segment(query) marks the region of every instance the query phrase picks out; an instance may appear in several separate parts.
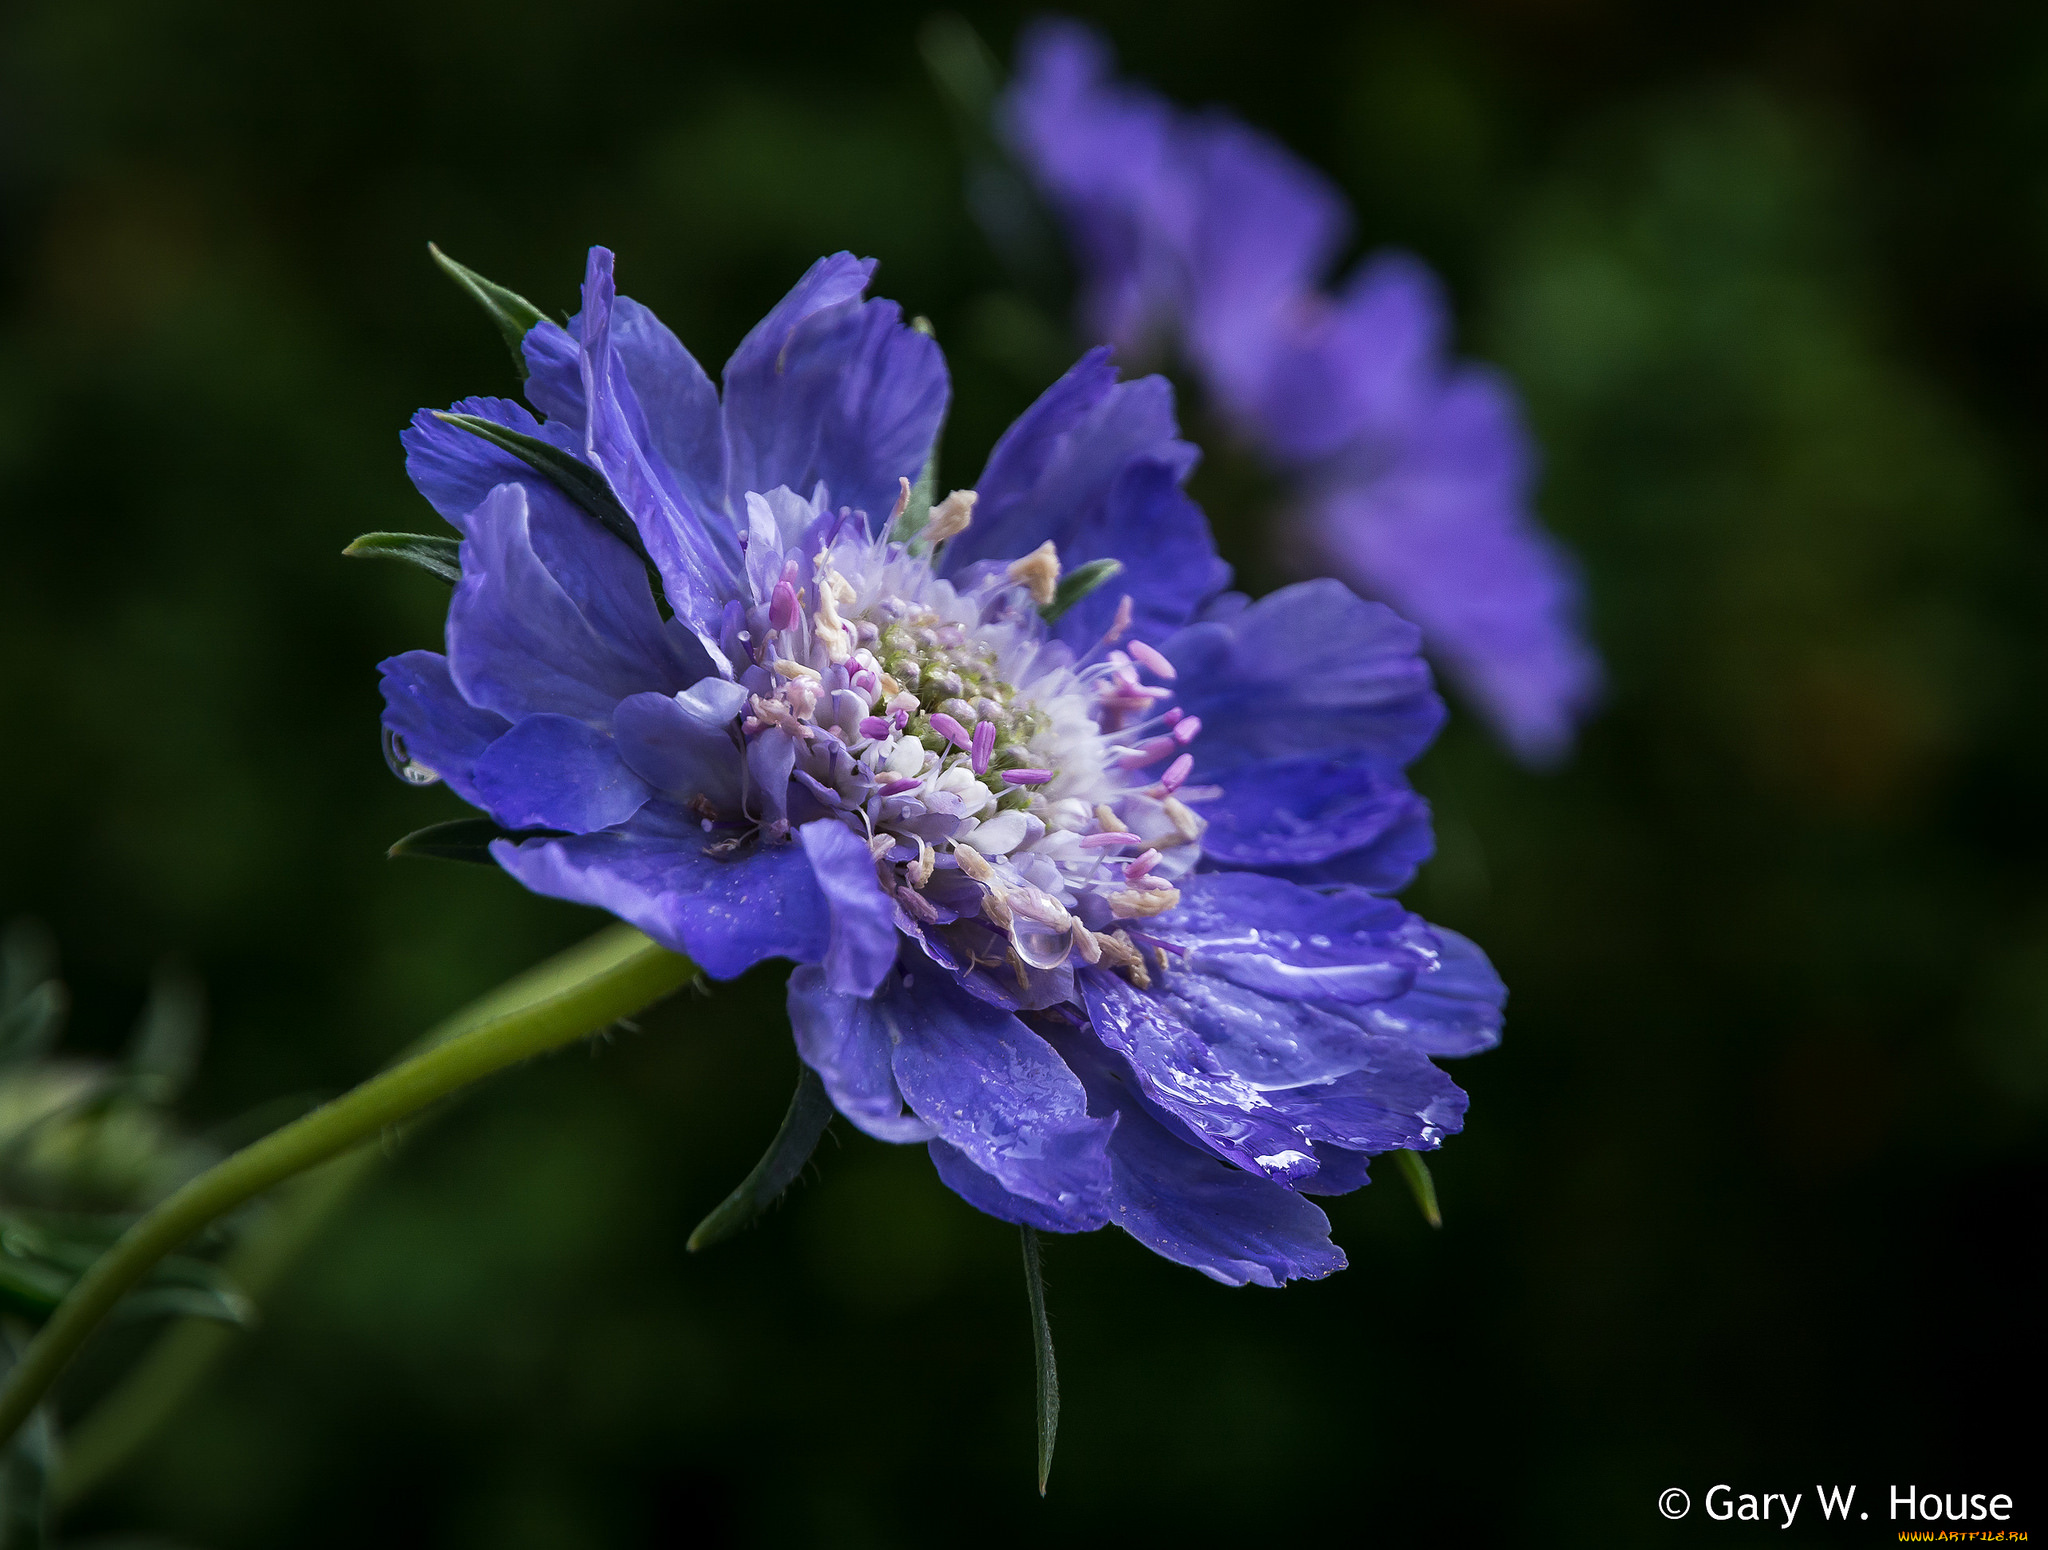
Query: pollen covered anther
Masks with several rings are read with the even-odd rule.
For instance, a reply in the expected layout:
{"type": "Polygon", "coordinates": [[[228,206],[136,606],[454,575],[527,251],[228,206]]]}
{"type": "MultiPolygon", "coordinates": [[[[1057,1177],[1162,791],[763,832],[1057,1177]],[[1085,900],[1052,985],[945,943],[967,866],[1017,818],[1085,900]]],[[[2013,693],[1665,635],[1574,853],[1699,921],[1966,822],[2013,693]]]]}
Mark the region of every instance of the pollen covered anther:
{"type": "Polygon", "coordinates": [[[1011,563],[1006,573],[1009,580],[1027,587],[1035,603],[1042,608],[1051,604],[1056,593],[1061,569],[1056,547],[1052,540],[1047,540],[1029,554],[1011,563]]]}

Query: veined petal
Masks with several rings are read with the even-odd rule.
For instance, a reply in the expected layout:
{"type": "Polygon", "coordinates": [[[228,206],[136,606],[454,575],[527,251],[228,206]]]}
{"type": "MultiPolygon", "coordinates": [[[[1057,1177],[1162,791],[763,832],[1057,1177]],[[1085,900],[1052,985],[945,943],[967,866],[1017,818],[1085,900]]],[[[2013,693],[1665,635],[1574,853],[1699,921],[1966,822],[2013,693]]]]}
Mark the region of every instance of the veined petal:
{"type": "Polygon", "coordinates": [[[494,742],[475,763],[475,785],[487,811],[508,829],[543,828],[583,834],[625,822],[650,798],[650,788],[621,758],[615,739],[582,720],[550,712],[524,718],[494,742]]]}
{"type": "Polygon", "coordinates": [[[738,514],[748,493],[763,493],[781,486],[805,492],[824,482],[833,505],[863,511],[877,527],[894,506],[900,477],[917,478],[935,442],[951,391],[944,362],[935,340],[903,324],[900,307],[888,301],[861,301],[873,264],[842,253],[820,261],[741,345],[724,369],[728,509],[738,514]]]}
{"type": "Polygon", "coordinates": [[[793,844],[750,843],[731,857],[707,853],[721,836],[704,832],[696,816],[659,799],[645,805],[624,828],[569,838],[492,843],[492,853],[502,866],[532,891],[605,909],[673,950],[689,955],[710,976],[726,979],[767,958],[784,957],[811,964],[823,960],[829,944],[830,912],[803,848],[793,844]]]}
{"type": "Polygon", "coordinates": [[[1423,1053],[1437,1057],[1464,1056],[1492,1048],[1500,1042],[1507,989],[1482,950],[1462,935],[1437,926],[1427,928],[1437,944],[1436,962],[1416,976],[1412,989],[1399,997],[1340,1009],[1370,1031],[1404,1039],[1423,1053]]]}
{"type": "Polygon", "coordinates": [[[649,693],[628,696],[613,710],[613,726],[620,754],[630,768],[655,790],[684,805],[693,797],[704,797],[717,812],[737,816],[743,804],[743,758],[730,726],[746,699],[746,691],[727,680],[709,678],[676,695],[649,693]]]}
{"type": "Polygon", "coordinates": [[[1230,570],[1217,556],[1205,517],[1180,488],[1198,454],[1178,437],[1171,386],[1158,376],[1120,384],[1106,349],[1090,352],[1026,411],[997,444],[978,483],[975,524],[948,545],[942,569],[955,575],[977,561],[1014,559],[1051,540],[1066,570],[1105,557],[1123,562],[1124,572],[1071,609],[1053,633],[1083,650],[1100,637],[1125,593],[1134,598],[1134,628],[1162,637],[1192,617],[1201,604],[1228,584],[1230,570]]]}
{"type": "Polygon", "coordinates": [[[1105,1148],[1115,1121],[1089,1117],[1084,1088],[1049,1044],[1015,1017],[963,993],[945,976],[932,972],[891,980],[871,1004],[891,1036],[895,1079],[912,1107],[948,1143],[1009,1192],[1053,1209],[1075,1231],[1107,1221],[1109,1171],[1105,1148]]]}
{"type": "Polygon", "coordinates": [[[1104,1225],[1098,1212],[1090,1206],[1072,1214],[1023,1196],[1012,1193],[970,1159],[966,1153],[944,1141],[933,1138],[928,1144],[928,1151],[940,1180],[974,1208],[997,1218],[1052,1232],[1089,1231],[1104,1225]]]}
{"type": "Polygon", "coordinates": [[[1440,729],[1445,713],[1419,652],[1420,633],[1388,608],[1361,600],[1340,583],[1324,580],[1288,586],[1223,619],[1190,625],[1163,647],[1179,670],[1180,706],[1203,721],[1203,733],[1194,746],[1196,780],[1227,780],[1232,767],[1258,760],[1321,754],[1366,756],[1391,773],[1414,759],[1440,729]]]}
{"type": "MultiPolygon", "coordinates": [[[[656,470],[647,419],[612,337],[615,319],[623,329],[641,316],[637,308],[620,318],[614,288],[611,252],[600,247],[591,249],[579,322],[582,378],[586,406],[585,451],[591,463],[603,471],[617,496],[632,517],[660,574],[672,608],[700,633],[715,634],[724,603],[736,590],[732,562],[739,548],[724,510],[691,507],[680,488],[672,489],[656,470]]],[[[693,442],[702,432],[683,431],[682,439],[693,442]]]]}
{"type": "Polygon", "coordinates": [[[1327,1215],[1290,1188],[1233,1167],[1164,1122],[1130,1090],[1113,1061],[1083,1033],[1056,1034],[1055,1046],[1085,1082],[1092,1112],[1117,1116],[1117,1130],[1111,1140],[1112,1222],[1164,1257],[1193,1268],[1224,1284],[1276,1286],[1287,1279],[1316,1279],[1346,1267],[1345,1255],[1330,1239],[1327,1215]]]}
{"type": "Polygon", "coordinates": [[[558,712],[603,726],[621,698],[652,688],[680,688],[700,677],[702,657],[690,662],[663,628],[631,553],[554,490],[507,483],[496,488],[471,516],[462,551],[463,578],[451,603],[447,630],[452,678],[469,702],[515,720],[538,711],[558,712]],[[637,575],[645,614],[634,622],[630,589],[637,575]],[[549,549],[552,566],[539,551],[549,549]]]}
{"type": "Polygon", "coordinates": [[[1278,878],[1250,873],[1200,873],[1181,881],[1179,907],[1146,923],[1145,936],[1166,943],[1190,973],[1219,975],[1251,991],[1280,999],[1384,1003],[1406,995],[1421,975],[1437,968],[1436,941],[1418,919],[1394,902],[1355,889],[1326,895],[1278,878]]]}
{"type": "Polygon", "coordinates": [[[1230,767],[1219,795],[1202,806],[1204,860],[1219,867],[1252,869],[1311,884],[1348,884],[1388,893],[1403,889],[1435,849],[1429,804],[1401,777],[1387,774],[1376,757],[1355,754],[1337,758],[1310,757],[1255,761],[1230,767]]]}

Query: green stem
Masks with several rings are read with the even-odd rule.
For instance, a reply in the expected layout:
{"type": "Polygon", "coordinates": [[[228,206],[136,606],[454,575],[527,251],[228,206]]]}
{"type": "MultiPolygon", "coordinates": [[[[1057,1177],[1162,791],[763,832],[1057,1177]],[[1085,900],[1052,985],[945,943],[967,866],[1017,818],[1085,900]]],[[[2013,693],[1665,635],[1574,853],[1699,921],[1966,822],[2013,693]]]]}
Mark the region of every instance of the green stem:
{"type": "MultiPolygon", "coordinates": [[[[75,1505],[121,1468],[163,1426],[240,1338],[242,1331],[214,1321],[188,1318],[174,1321],[119,1384],[68,1430],[54,1488],[60,1508],[75,1505]]],[[[387,1155],[382,1147],[360,1147],[288,1183],[263,1215],[241,1230],[222,1267],[235,1288],[261,1304],[301,1254],[387,1155]]],[[[645,941],[633,928],[614,925],[494,988],[439,1023],[393,1060],[396,1064],[494,1018],[572,988],[645,941]]]]}
{"type": "Polygon", "coordinates": [[[617,933],[582,978],[527,1004],[507,1009],[412,1057],[226,1159],[176,1192],[131,1227],[74,1287],[0,1388],[0,1446],[9,1441],[86,1339],[123,1296],[154,1264],[209,1222],[285,1180],[365,1143],[444,1096],[503,1068],[590,1035],[672,993],[696,975],[695,966],[634,932],[617,933]]]}

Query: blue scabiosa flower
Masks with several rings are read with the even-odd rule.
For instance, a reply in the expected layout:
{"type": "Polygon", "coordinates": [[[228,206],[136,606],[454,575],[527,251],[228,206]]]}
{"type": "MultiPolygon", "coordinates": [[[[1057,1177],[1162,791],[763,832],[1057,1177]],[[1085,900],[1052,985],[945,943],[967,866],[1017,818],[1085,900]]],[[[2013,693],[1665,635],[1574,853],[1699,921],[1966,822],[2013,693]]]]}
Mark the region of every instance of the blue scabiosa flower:
{"type": "Polygon", "coordinates": [[[866,290],[873,265],[842,254],[819,262],[738,348],[718,388],[651,312],[614,293],[612,255],[596,249],[570,326],[539,322],[523,338],[531,406],[484,398],[416,418],[404,439],[415,484],[463,536],[444,653],[412,651],[383,663],[388,748],[408,780],[443,780],[507,831],[490,854],[530,889],[607,909],[723,978],[774,956],[795,961],[787,998],[798,1050],[846,1119],[884,1141],[925,1144],[943,1182],[988,1214],[1054,1232],[1118,1225],[1161,1254],[1230,1284],[1322,1276],[1345,1263],[1310,1195],[1357,1188],[1372,1153],[1435,1147],[1461,1124],[1466,1098],[1432,1061],[1496,1043],[1504,990],[1478,949],[1389,900],[1430,848],[1428,809],[1402,775],[1443,719],[1413,627],[1329,580],[1252,601],[1232,593],[1201,514],[1180,488],[1197,455],[1178,435],[1164,380],[1119,381],[1105,350],[1088,355],[1005,433],[974,490],[914,500],[949,398],[939,348],[866,290]]]}
{"type": "Polygon", "coordinates": [[[1220,113],[1183,114],[1155,95],[1115,80],[1107,45],[1081,26],[1050,22],[1027,32],[1002,114],[1005,136],[1070,231],[1081,273],[1080,321],[1090,335],[1140,356],[1170,347],[1183,353],[1228,423],[1292,481],[1295,532],[1305,556],[1421,625],[1428,650],[1450,670],[1517,754],[1536,764],[1560,758],[1598,691],[1599,666],[1578,625],[1579,589],[1572,565],[1529,510],[1534,461],[1512,390],[1497,372],[1449,359],[1447,306],[1433,276],[1414,258],[1391,253],[1368,260],[1332,295],[1320,285],[1345,241],[1350,216],[1338,191],[1274,140],[1220,113]]]}

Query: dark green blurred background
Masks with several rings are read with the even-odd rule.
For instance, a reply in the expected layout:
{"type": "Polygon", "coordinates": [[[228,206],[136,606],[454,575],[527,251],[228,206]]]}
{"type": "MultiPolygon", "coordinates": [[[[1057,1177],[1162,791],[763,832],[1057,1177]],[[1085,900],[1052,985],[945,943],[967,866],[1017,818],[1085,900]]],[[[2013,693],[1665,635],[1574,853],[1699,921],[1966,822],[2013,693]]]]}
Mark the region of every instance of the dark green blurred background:
{"type": "MultiPolygon", "coordinates": [[[[1515,372],[1548,453],[1543,512],[1585,559],[1612,701],[1565,774],[1522,774],[1462,715],[1419,771],[1443,839],[1411,902],[1485,944],[1514,988],[1505,1047],[1459,1069],[1474,1108],[1436,1166],[1448,1224],[1432,1235],[1394,1179],[1332,1205],[1350,1272],[1278,1293],[1219,1288],[1106,1232],[1047,1250],[1067,1410],[1049,1501],[1031,1493],[1030,1362],[1015,1235],[946,1194],[923,1155],[836,1130],[785,1207],[739,1243],[692,1260],[681,1241],[772,1133],[796,1066],[768,971],[649,1016],[642,1031],[496,1080],[403,1150],[175,1428],[77,1518],[79,1532],[149,1527],[198,1546],[1252,1542],[1587,1544],[1726,1537],[1655,1516],[1664,1486],[1809,1490],[1816,1479],[2020,1493],[2040,1478],[2022,1417],[2037,1410],[2048,1032],[2048,438],[2048,16],[2038,6],[1469,0],[1449,5],[1095,7],[1131,69],[1185,102],[1224,101],[1325,166],[1361,206],[1362,243],[1413,246],[1451,280],[1467,348],[1515,372]]],[[[358,531],[432,525],[405,481],[395,435],[414,406],[512,388],[501,345],[424,258],[428,240],[549,307],[573,307],[587,244],[618,249],[622,282],[714,363],[817,254],[845,247],[881,258],[881,290],[933,318],[957,373],[948,471],[965,483],[998,430],[1065,362],[967,218],[949,123],[915,56],[920,6],[454,5],[17,1],[0,14],[0,811],[0,913],[35,912],[61,935],[84,1048],[118,1042],[160,954],[183,953],[212,986],[217,1026],[193,1109],[220,1122],[280,1094],[339,1090],[461,1001],[598,923],[479,869],[384,861],[388,841],[459,806],[391,779],[377,752],[376,659],[437,640],[443,593],[424,577],[338,558],[358,531]]],[[[1245,575],[1278,573],[1235,483],[1200,478],[1245,575]]],[[[971,15],[1005,53],[1022,9],[971,15]]]]}

